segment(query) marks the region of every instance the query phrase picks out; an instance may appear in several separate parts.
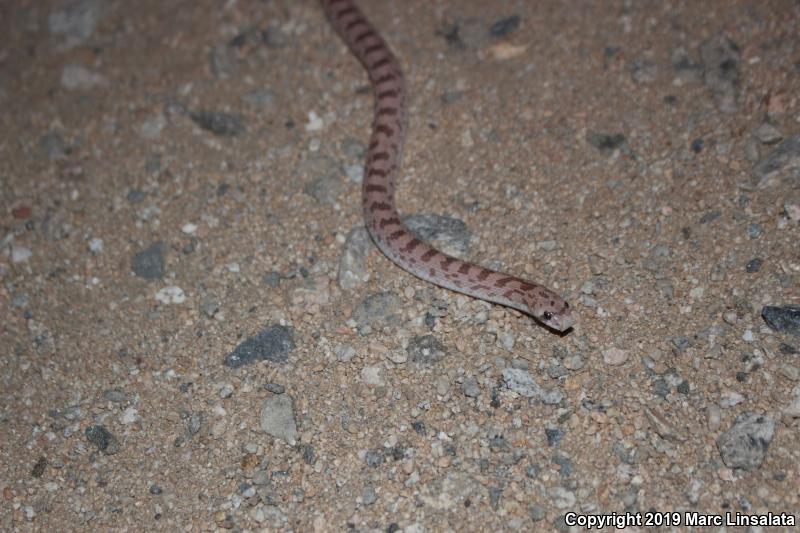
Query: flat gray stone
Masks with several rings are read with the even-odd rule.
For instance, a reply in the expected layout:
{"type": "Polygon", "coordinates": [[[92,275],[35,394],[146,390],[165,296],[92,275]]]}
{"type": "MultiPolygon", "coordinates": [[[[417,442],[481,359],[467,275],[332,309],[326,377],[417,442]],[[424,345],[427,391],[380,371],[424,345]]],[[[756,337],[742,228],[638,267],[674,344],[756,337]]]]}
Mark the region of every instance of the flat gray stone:
{"type": "Polygon", "coordinates": [[[262,402],[260,418],[260,426],[262,430],[269,435],[282,440],[291,445],[296,444],[297,434],[297,430],[294,416],[293,401],[292,397],[286,394],[280,394],[271,396],[262,402]]]}

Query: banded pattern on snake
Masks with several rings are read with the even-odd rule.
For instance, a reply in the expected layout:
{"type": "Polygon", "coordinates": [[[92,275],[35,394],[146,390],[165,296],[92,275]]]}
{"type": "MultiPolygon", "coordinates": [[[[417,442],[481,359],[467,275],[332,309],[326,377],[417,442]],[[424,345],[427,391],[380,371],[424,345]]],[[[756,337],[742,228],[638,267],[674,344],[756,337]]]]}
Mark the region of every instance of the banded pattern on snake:
{"type": "Polygon", "coordinates": [[[414,235],[401,220],[395,206],[395,181],[399,170],[406,127],[406,94],[403,74],[397,59],[383,38],[351,0],[319,0],[332,26],[366,70],[373,88],[375,102],[371,136],[367,154],[362,190],[363,215],[369,233],[380,250],[397,265],[422,279],[443,287],[488,301],[514,308],[533,317],[541,323],[557,331],[568,330],[574,323],[571,308],[558,294],[542,285],[488,269],[444,254],[414,235]]]}

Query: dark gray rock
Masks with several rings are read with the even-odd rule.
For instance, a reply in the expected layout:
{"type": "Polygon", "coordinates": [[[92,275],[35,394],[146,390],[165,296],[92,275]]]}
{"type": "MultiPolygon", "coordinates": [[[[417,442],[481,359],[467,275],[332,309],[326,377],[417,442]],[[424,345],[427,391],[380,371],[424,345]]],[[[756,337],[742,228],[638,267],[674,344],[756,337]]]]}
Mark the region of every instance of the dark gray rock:
{"type": "Polygon", "coordinates": [[[157,242],[152,244],[146,249],[136,254],[132,259],[132,270],[136,276],[149,280],[158,280],[163,279],[165,271],[165,257],[166,246],[161,242],[157,242]]]}
{"type": "Polygon", "coordinates": [[[431,335],[416,336],[410,340],[406,350],[412,362],[424,365],[432,365],[442,360],[448,353],[444,345],[431,335]]]}
{"type": "Polygon", "coordinates": [[[223,364],[232,368],[236,368],[259,361],[265,360],[276,363],[287,362],[289,354],[295,347],[291,328],[279,325],[274,325],[241,342],[225,359],[223,364]]]}
{"type": "Polygon", "coordinates": [[[245,132],[245,127],[244,120],[241,116],[233,114],[207,111],[194,111],[189,113],[189,117],[201,128],[219,136],[237,136],[245,132]]]}
{"type": "Polygon", "coordinates": [[[770,328],[779,332],[786,332],[800,337],[800,305],[788,305],[783,307],[773,306],[765,306],[762,310],[762,317],[770,328]]]}
{"type": "Polygon", "coordinates": [[[85,435],[88,441],[92,444],[100,451],[107,455],[117,454],[120,448],[119,443],[115,436],[102,425],[93,425],[86,428],[85,435]]]}

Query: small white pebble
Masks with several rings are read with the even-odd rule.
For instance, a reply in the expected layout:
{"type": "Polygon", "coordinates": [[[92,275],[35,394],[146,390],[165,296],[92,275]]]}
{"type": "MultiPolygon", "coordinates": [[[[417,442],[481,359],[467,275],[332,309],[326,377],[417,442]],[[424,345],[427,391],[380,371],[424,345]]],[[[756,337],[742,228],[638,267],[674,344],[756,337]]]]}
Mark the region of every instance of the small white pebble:
{"type": "Polygon", "coordinates": [[[182,226],[181,231],[186,234],[191,235],[195,233],[198,227],[196,224],[192,223],[187,223],[182,226]]]}
{"type": "Polygon", "coordinates": [[[89,245],[89,250],[93,253],[100,253],[103,249],[103,240],[99,238],[92,238],[89,242],[88,247],[89,245]]]}
{"type": "Polygon", "coordinates": [[[719,429],[721,424],[721,411],[719,407],[715,405],[710,405],[707,409],[707,423],[709,431],[715,431],[719,429]]]}
{"type": "Polygon", "coordinates": [[[749,329],[747,329],[742,336],[742,339],[746,342],[752,342],[756,339],[755,338],[753,331],[749,329]]]}
{"type": "Polygon", "coordinates": [[[363,165],[359,164],[352,165],[345,166],[345,171],[348,178],[351,182],[356,183],[361,183],[363,180],[364,169],[363,165]]]}
{"type": "Polygon", "coordinates": [[[544,240],[536,243],[536,248],[539,250],[548,251],[546,252],[552,251],[556,249],[558,245],[557,241],[551,240],[544,240]]]}
{"type": "Polygon", "coordinates": [[[694,287],[689,291],[689,295],[691,299],[695,300],[699,299],[703,297],[705,291],[705,287],[694,287]]]}
{"type": "Polygon", "coordinates": [[[785,204],[784,207],[785,212],[788,218],[793,221],[800,221],[800,204],[785,204]]]}
{"type": "Polygon", "coordinates": [[[351,346],[338,346],[334,348],[334,352],[336,355],[338,361],[343,362],[348,362],[352,360],[356,354],[355,349],[351,346]]]}
{"type": "Polygon", "coordinates": [[[611,348],[602,351],[603,360],[607,364],[613,366],[617,366],[622,364],[627,361],[628,357],[627,351],[616,348],[611,348]]]}
{"type": "Polygon", "coordinates": [[[395,364],[403,364],[407,362],[408,358],[407,352],[404,350],[392,350],[387,353],[387,357],[395,364]]]}
{"type": "Polygon", "coordinates": [[[308,122],[305,126],[306,131],[317,131],[321,130],[324,126],[323,120],[313,111],[308,111],[308,122]]]}
{"type": "Polygon", "coordinates": [[[743,396],[740,394],[732,391],[728,391],[721,394],[720,406],[723,408],[729,408],[734,406],[738,404],[744,400],[743,396]]]}
{"type": "Polygon", "coordinates": [[[168,286],[158,291],[155,295],[156,300],[164,304],[178,304],[182,303],[186,300],[186,296],[184,292],[180,287],[174,286],[168,286]]]}
{"type": "Polygon", "coordinates": [[[19,263],[27,261],[32,255],[32,251],[28,248],[16,245],[12,245],[11,252],[11,259],[12,263],[19,263]]]}
{"type": "Polygon", "coordinates": [[[126,409],[123,413],[120,419],[120,423],[124,425],[128,425],[134,423],[138,418],[138,411],[135,407],[131,406],[126,409]]]}
{"type": "Polygon", "coordinates": [[[498,335],[498,340],[501,346],[505,349],[509,351],[513,350],[515,343],[515,336],[511,333],[507,332],[503,332],[498,335]]]}
{"type": "Polygon", "coordinates": [[[381,369],[383,368],[379,365],[373,365],[364,367],[361,372],[361,377],[364,382],[368,385],[374,386],[378,386],[383,385],[383,381],[380,376],[381,369]]]}

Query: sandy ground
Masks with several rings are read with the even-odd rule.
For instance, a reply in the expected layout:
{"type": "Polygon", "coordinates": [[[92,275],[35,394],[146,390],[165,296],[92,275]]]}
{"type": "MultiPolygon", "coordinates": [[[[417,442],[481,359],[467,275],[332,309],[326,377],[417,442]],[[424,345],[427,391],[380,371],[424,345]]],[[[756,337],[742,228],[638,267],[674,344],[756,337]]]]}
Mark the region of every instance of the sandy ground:
{"type": "Polygon", "coordinates": [[[401,58],[411,95],[410,128],[398,202],[419,231],[453,253],[548,284],[574,304],[578,325],[564,337],[551,333],[521,314],[428,285],[397,268],[375,250],[361,228],[359,187],[372,104],[366,78],[312,1],[28,1],[0,3],[0,530],[7,531],[256,531],[572,530],[571,517],[610,514],[680,529],[699,514],[756,517],[771,512],[783,526],[710,528],[703,531],[783,531],[800,518],[800,312],[784,306],[800,304],[800,10],[798,2],[689,2],[363,1],[365,10],[401,58]]]}

